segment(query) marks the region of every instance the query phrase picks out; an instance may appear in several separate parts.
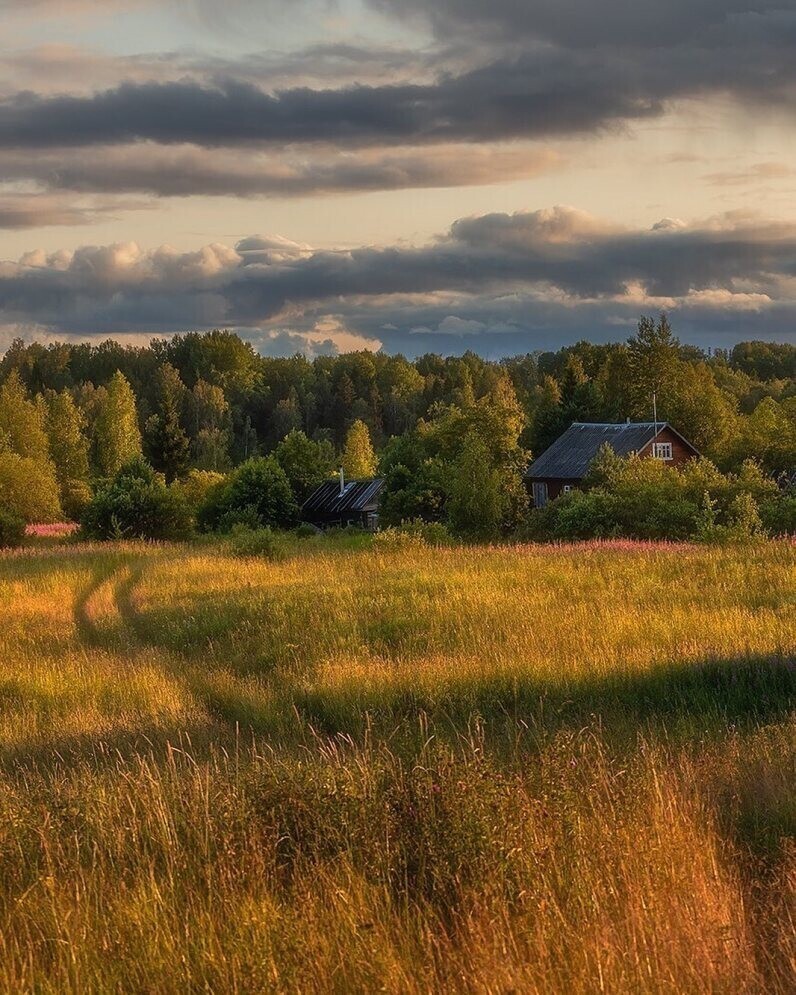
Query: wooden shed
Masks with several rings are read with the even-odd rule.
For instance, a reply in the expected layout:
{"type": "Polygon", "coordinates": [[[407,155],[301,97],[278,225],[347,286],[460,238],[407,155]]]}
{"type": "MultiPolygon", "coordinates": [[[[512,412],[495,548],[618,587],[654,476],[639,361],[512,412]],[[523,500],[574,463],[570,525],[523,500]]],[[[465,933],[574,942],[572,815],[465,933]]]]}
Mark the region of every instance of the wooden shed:
{"type": "Polygon", "coordinates": [[[586,474],[591,463],[603,444],[608,444],[618,456],[627,457],[634,454],[662,459],[674,467],[700,455],[696,448],[667,422],[581,423],[575,422],[533,462],[526,473],[526,478],[531,488],[534,506],[541,508],[549,501],[578,486],[586,474]]]}
{"type": "Polygon", "coordinates": [[[307,499],[302,506],[301,513],[302,520],[320,528],[353,526],[374,531],[378,526],[378,507],[379,497],[384,484],[384,478],[345,481],[341,478],[327,481],[320,485],[307,499]]]}

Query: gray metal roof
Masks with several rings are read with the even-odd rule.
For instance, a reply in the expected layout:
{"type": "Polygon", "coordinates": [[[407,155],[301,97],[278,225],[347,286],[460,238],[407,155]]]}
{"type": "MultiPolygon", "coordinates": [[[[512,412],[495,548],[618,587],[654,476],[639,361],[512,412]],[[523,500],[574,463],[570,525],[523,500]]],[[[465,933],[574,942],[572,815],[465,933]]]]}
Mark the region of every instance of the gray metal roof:
{"type": "Polygon", "coordinates": [[[665,428],[671,429],[667,422],[603,423],[576,423],[571,425],[559,438],[532,463],[527,473],[528,478],[554,478],[579,480],[584,477],[590,464],[603,444],[607,442],[618,455],[627,456],[642,449],[665,428]]]}
{"type": "Polygon", "coordinates": [[[384,478],[375,478],[370,480],[346,481],[341,495],[339,479],[331,479],[323,483],[307,498],[302,507],[302,515],[331,515],[361,512],[377,505],[380,492],[384,484],[384,478]]]}

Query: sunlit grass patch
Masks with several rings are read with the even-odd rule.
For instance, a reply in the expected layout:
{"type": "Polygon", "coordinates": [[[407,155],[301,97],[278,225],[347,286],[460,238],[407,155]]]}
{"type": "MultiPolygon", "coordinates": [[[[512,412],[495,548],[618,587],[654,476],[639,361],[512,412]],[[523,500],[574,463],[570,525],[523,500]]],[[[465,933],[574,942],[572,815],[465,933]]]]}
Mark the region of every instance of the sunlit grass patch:
{"type": "Polygon", "coordinates": [[[193,547],[121,543],[38,549],[0,557],[0,991],[279,991],[500,992],[790,993],[794,959],[796,729],[796,549],[788,543],[722,549],[664,544],[629,544],[380,550],[367,543],[305,542],[281,562],[232,557],[224,544],[206,540],[193,547]]]}

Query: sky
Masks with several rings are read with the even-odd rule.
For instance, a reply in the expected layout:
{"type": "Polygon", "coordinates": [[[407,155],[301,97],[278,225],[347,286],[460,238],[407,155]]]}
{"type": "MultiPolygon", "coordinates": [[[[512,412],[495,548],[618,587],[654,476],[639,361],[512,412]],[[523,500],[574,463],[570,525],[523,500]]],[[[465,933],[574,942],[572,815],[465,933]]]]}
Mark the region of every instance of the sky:
{"type": "Polygon", "coordinates": [[[469,349],[491,358],[559,347],[583,338],[613,342],[631,336],[640,315],[667,311],[680,339],[709,349],[748,339],[796,340],[796,0],[248,0],[0,0],[0,351],[17,335],[29,341],[117,339],[137,344],[173,333],[222,327],[236,330],[266,355],[331,354],[363,348],[395,352],[457,354],[469,349]]]}

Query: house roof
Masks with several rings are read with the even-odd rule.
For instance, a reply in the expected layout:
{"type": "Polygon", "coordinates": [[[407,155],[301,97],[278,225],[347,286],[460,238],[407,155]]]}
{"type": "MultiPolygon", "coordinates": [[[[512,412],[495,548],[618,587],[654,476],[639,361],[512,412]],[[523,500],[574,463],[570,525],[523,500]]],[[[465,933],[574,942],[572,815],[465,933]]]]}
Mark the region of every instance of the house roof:
{"type": "Polygon", "coordinates": [[[302,515],[331,515],[362,512],[376,504],[381,490],[384,484],[384,478],[376,478],[368,480],[357,480],[345,482],[342,495],[340,491],[340,483],[338,479],[331,479],[323,483],[307,498],[302,507],[302,515]]]}
{"type": "Polygon", "coordinates": [[[532,463],[527,473],[528,478],[553,478],[579,480],[585,476],[589,466],[603,444],[607,442],[618,455],[627,456],[642,449],[666,428],[672,431],[697,455],[695,448],[666,422],[596,423],[576,423],[571,425],[559,438],[532,463]]]}

